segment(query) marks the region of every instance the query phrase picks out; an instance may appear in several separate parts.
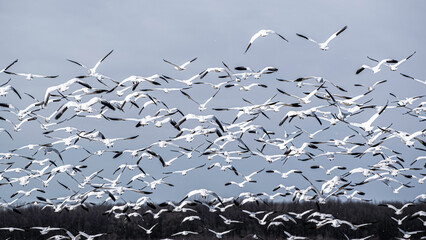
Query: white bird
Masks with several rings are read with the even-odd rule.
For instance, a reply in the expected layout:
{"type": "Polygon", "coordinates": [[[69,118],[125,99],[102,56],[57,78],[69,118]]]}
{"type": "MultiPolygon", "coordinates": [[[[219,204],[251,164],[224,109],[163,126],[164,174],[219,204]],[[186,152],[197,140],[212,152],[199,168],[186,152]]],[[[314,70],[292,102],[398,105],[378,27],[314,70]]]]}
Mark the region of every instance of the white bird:
{"type": "Polygon", "coordinates": [[[384,111],[387,107],[387,105],[386,105],[382,107],[370,118],[370,119],[365,122],[361,123],[355,123],[349,122],[349,124],[360,128],[367,132],[371,132],[374,128],[375,127],[371,125],[384,111]]]}
{"type": "Polygon", "coordinates": [[[191,191],[187,194],[185,196],[180,202],[180,203],[187,199],[188,198],[195,195],[199,195],[203,198],[205,199],[208,195],[210,195],[214,197],[221,202],[222,202],[221,198],[214,192],[210,190],[204,189],[196,189],[198,190],[193,190],[191,191]]]}
{"type": "Polygon", "coordinates": [[[284,229],[284,232],[287,236],[287,240],[300,240],[309,239],[306,237],[292,235],[286,231],[284,229]]]}
{"type": "Polygon", "coordinates": [[[252,178],[252,177],[257,174],[263,171],[264,169],[265,168],[255,171],[248,175],[243,175],[244,180],[249,182],[254,180],[252,178]]]}
{"type": "MultiPolygon", "coordinates": [[[[421,200],[426,200],[426,194],[425,193],[421,193],[423,194],[420,194],[414,198],[414,201],[418,199],[421,200]]],[[[426,217],[426,212],[424,212],[424,213],[426,217]]]]}
{"type": "Polygon", "coordinates": [[[330,175],[333,170],[337,169],[342,170],[346,170],[347,168],[343,166],[334,166],[332,167],[333,168],[327,169],[321,165],[315,165],[311,166],[311,169],[316,169],[320,168],[325,170],[326,171],[326,175],[330,175]]]}
{"type": "Polygon", "coordinates": [[[385,140],[396,137],[401,139],[401,142],[405,144],[407,147],[411,147],[413,146],[415,142],[412,140],[414,139],[419,141],[420,142],[422,141],[416,137],[420,135],[424,136],[426,133],[426,129],[423,129],[410,134],[406,132],[397,130],[393,131],[390,136],[386,137],[385,140]]]}
{"type": "Polygon", "coordinates": [[[152,83],[150,84],[157,85],[161,85],[160,83],[155,81],[156,79],[160,78],[164,80],[163,76],[157,75],[159,74],[155,74],[153,75],[148,77],[144,77],[135,75],[132,75],[126,78],[117,84],[117,86],[116,86],[107,92],[111,92],[113,91],[120,86],[125,86],[123,85],[127,82],[131,82],[133,84],[132,85],[116,91],[116,93],[118,96],[122,96],[126,90],[130,89],[130,87],[132,91],[134,91],[140,83],[145,82],[152,83]]]}
{"type": "Polygon", "coordinates": [[[357,230],[361,227],[369,225],[371,225],[371,223],[368,223],[357,225],[352,224],[352,223],[345,220],[336,219],[332,219],[326,218],[318,223],[317,225],[317,229],[329,224],[333,227],[335,228],[339,228],[340,227],[344,224],[348,225],[352,230],[357,230]]]}
{"type": "Polygon", "coordinates": [[[293,223],[297,224],[296,220],[292,217],[287,214],[281,214],[277,216],[276,216],[271,220],[273,221],[278,220],[282,220],[288,222],[288,221],[292,221],[293,223]]]}
{"type": "MultiPolygon", "coordinates": [[[[380,80],[382,81],[378,81],[373,84],[367,88],[368,90],[368,92],[373,91],[377,85],[387,82],[387,80],[380,80]]],[[[366,86],[362,84],[354,84],[354,86],[360,86],[358,87],[362,86],[366,86]]]]}
{"type": "Polygon", "coordinates": [[[69,89],[69,88],[72,84],[77,83],[89,89],[93,88],[88,84],[80,80],[83,78],[86,78],[83,76],[81,77],[72,78],[64,83],[57,85],[49,87],[46,89],[43,102],[43,105],[45,108],[49,101],[49,97],[51,96],[53,92],[57,90],[60,92],[64,92],[69,89]]]}
{"type": "Polygon", "coordinates": [[[203,71],[198,75],[200,75],[200,79],[202,79],[210,72],[214,72],[218,73],[221,72],[225,72],[229,77],[230,75],[227,70],[226,68],[218,67],[210,67],[203,71]]]}
{"type": "Polygon", "coordinates": [[[340,34],[347,29],[347,26],[344,26],[344,27],[333,34],[328,38],[325,42],[319,43],[316,41],[303,35],[296,33],[296,35],[312,42],[313,42],[318,45],[321,50],[328,50],[328,45],[330,42],[332,40],[340,34]]]}
{"type": "Polygon", "coordinates": [[[105,147],[109,148],[113,147],[115,141],[122,140],[131,140],[136,138],[140,135],[135,135],[135,136],[120,138],[109,138],[99,139],[95,139],[95,141],[99,141],[103,143],[104,143],[105,147]]]}
{"type": "Polygon", "coordinates": [[[183,223],[187,221],[189,221],[200,220],[201,222],[201,218],[200,217],[195,215],[190,215],[192,216],[188,216],[183,219],[181,223],[183,223]]]}
{"type": "Polygon", "coordinates": [[[201,103],[201,104],[193,99],[190,95],[183,91],[181,91],[182,94],[191,100],[198,105],[199,105],[198,109],[201,111],[207,110],[206,105],[217,95],[220,90],[219,88],[214,94],[203,103],[201,103]]]}
{"type": "Polygon", "coordinates": [[[188,234],[192,234],[194,235],[199,234],[198,232],[190,231],[185,230],[185,231],[178,232],[171,235],[172,237],[180,235],[185,236],[190,235],[188,234]]]}
{"type": "Polygon", "coordinates": [[[38,188],[34,188],[28,191],[20,190],[19,190],[11,195],[10,198],[12,198],[16,196],[18,194],[24,194],[22,195],[17,199],[19,199],[24,196],[30,196],[32,192],[37,191],[43,193],[44,193],[46,192],[42,189],[38,188]]]}
{"type": "Polygon", "coordinates": [[[216,84],[208,82],[195,82],[192,84],[203,84],[211,86],[212,88],[217,90],[221,88],[223,86],[233,81],[224,81],[226,82],[221,82],[216,84]]]}
{"type": "Polygon", "coordinates": [[[301,131],[305,132],[305,133],[309,135],[307,136],[311,139],[313,139],[315,136],[316,135],[321,132],[328,130],[331,127],[329,126],[322,129],[320,129],[312,133],[308,132],[305,130],[295,125],[295,127],[301,131]]]}
{"type": "Polygon", "coordinates": [[[106,235],[106,233],[101,233],[93,235],[86,234],[85,232],[79,231],[79,235],[81,235],[85,237],[86,239],[87,240],[93,240],[98,237],[100,237],[106,235]]]}
{"type": "Polygon", "coordinates": [[[3,230],[11,232],[16,231],[20,231],[24,232],[25,230],[21,228],[9,227],[1,227],[0,230],[3,230]]]}
{"type": "Polygon", "coordinates": [[[142,215],[144,216],[148,214],[151,214],[154,219],[158,219],[162,213],[169,212],[171,211],[167,209],[162,208],[164,209],[160,209],[158,212],[154,213],[152,210],[148,210],[142,215]]]}
{"type": "Polygon", "coordinates": [[[19,93],[14,87],[10,85],[5,85],[9,82],[5,82],[7,83],[1,85],[0,88],[0,96],[7,96],[9,90],[11,90],[21,99],[22,99],[19,93]]]}
{"type": "Polygon", "coordinates": [[[13,140],[14,140],[11,134],[10,133],[10,132],[3,128],[0,128],[0,132],[4,132],[8,134],[9,137],[13,140]]]}
{"type": "Polygon", "coordinates": [[[169,186],[173,187],[174,185],[170,183],[164,181],[163,179],[167,178],[167,176],[159,179],[155,179],[155,178],[151,176],[151,177],[155,180],[150,182],[144,181],[142,182],[145,182],[151,189],[152,190],[153,190],[157,188],[157,185],[164,184],[168,185],[169,186]]]}
{"type": "Polygon", "coordinates": [[[426,216],[426,212],[422,210],[418,211],[412,214],[411,217],[412,218],[417,217],[421,217],[421,216],[425,217],[426,216]]]}
{"type": "Polygon", "coordinates": [[[408,75],[401,73],[400,72],[401,75],[407,78],[409,78],[425,85],[426,87],[426,80],[423,80],[417,79],[408,75]]]}
{"type": "Polygon", "coordinates": [[[249,215],[248,216],[252,218],[256,218],[256,215],[259,214],[265,213],[265,211],[251,212],[247,210],[243,210],[241,211],[245,213],[249,215]]]}
{"type": "MultiPolygon", "coordinates": [[[[168,80],[173,80],[184,84],[188,86],[193,86],[191,85],[195,84],[193,81],[198,77],[201,75],[199,74],[197,74],[188,79],[183,80],[177,79],[163,75],[162,77],[163,77],[168,80]]],[[[200,84],[200,82],[197,83],[198,84],[200,84]]]]}
{"type": "Polygon", "coordinates": [[[172,65],[173,66],[175,67],[173,68],[179,71],[182,71],[186,69],[185,67],[197,59],[198,58],[195,58],[191,60],[184,63],[185,64],[179,65],[178,65],[164,59],[162,60],[165,62],[172,65]]]}
{"type": "Polygon", "coordinates": [[[204,167],[207,164],[202,164],[202,165],[195,167],[194,167],[187,169],[183,170],[179,170],[171,172],[165,172],[162,174],[172,174],[177,173],[182,175],[183,176],[187,175],[189,171],[190,171],[200,168],[204,167]]]}
{"type": "Polygon", "coordinates": [[[142,226],[138,224],[139,227],[143,229],[146,233],[148,235],[152,234],[153,230],[157,225],[159,223],[154,224],[151,228],[148,228],[150,229],[145,228],[142,226]]]}
{"type": "Polygon", "coordinates": [[[250,72],[246,72],[234,74],[232,75],[237,77],[236,82],[241,82],[239,81],[244,80],[251,76],[252,76],[256,79],[260,79],[263,74],[271,74],[277,71],[278,71],[278,69],[274,67],[270,66],[265,67],[261,70],[257,71],[252,70],[250,67],[240,66],[236,67],[235,66],[235,70],[242,71],[248,71],[250,72]]]}
{"type": "MultiPolygon", "coordinates": [[[[333,95],[335,96],[343,98],[345,100],[337,100],[338,104],[342,104],[346,106],[348,106],[357,105],[356,101],[360,99],[368,94],[372,92],[373,91],[368,91],[364,93],[354,97],[343,96],[339,95],[333,95]]],[[[329,96],[333,99],[334,99],[332,95],[329,96]]]]}
{"type": "Polygon", "coordinates": [[[244,53],[246,53],[252,44],[257,38],[261,37],[265,37],[269,35],[270,34],[275,34],[277,35],[284,40],[288,42],[288,40],[278,33],[272,30],[267,30],[263,29],[261,30],[260,30],[255,34],[252,36],[246,49],[244,53]]]}
{"type": "Polygon", "coordinates": [[[391,204],[380,204],[377,206],[384,206],[389,208],[393,210],[394,210],[394,211],[396,215],[400,215],[402,214],[404,209],[406,208],[415,205],[411,202],[409,202],[405,204],[400,208],[397,208],[391,204]]]}
{"type": "Polygon", "coordinates": [[[176,123],[175,128],[179,128],[181,124],[188,120],[195,119],[199,121],[201,123],[203,123],[209,120],[213,120],[222,131],[223,132],[225,132],[223,126],[219,120],[215,115],[199,115],[191,114],[192,113],[188,114],[183,117],[176,123]]]}
{"type": "Polygon", "coordinates": [[[397,219],[393,217],[390,218],[395,221],[399,226],[402,225],[403,221],[409,216],[407,215],[402,218],[400,219],[397,219]]]}
{"type": "Polygon", "coordinates": [[[301,213],[289,212],[287,213],[292,215],[296,217],[294,218],[301,219],[302,219],[304,215],[308,214],[309,213],[315,209],[311,209],[307,210],[301,213]]]}
{"type": "MultiPolygon", "coordinates": [[[[413,52],[411,55],[393,64],[384,64],[389,67],[391,71],[396,71],[398,68],[398,66],[413,56],[416,52],[413,52]]],[[[372,58],[368,58],[371,60],[375,61],[376,62],[380,62],[377,60],[372,58]]]]}
{"type": "Polygon", "coordinates": [[[33,78],[56,78],[60,75],[49,76],[45,75],[34,74],[28,73],[15,73],[7,71],[4,71],[5,73],[13,75],[23,76],[27,79],[25,80],[33,80],[33,78]]]}
{"type": "Polygon", "coordinates": [[[395,94],[391,93],[388,93],[392,96],[394,97],[399,101],[395,101],[398,108],[399,107],[405,107],[414,103],[414,101],[418,100],[426,96],[424,95],[409,97],[404,98],[406,99],[399,99],[395,94]]]}
{"type": "Polygon", "coordinates": [[[84,111],[87,112],[93,112],[93,110],[92,106],[98,103],[102,104],[102,105],[107,107],[112,110],[115,110],[115,107],[108,101],[102,98],[98,97],[93,97],[88,101],[83,103],[79,103],[71,101],[69,101],[62,106],[56,111],[57,113],[55,117],[57,121],[65,112],[68,108],[73,107],[74,107],[75,112],[78,114],[84,111]]]}
{"type": "Polygon", "coordinates": [[[412,232],[405,231],[398,227],[398,230],[403,234],[403,238],[406,239],[412,238],[411,237],[411,236],[416,234],[424,232],[423,230],[417,231],[410,231],[412,232]]]}
{"type": "Polygon", "coordinates": [[[219,215],[223,220],[223,222],[227,225],[229,225],[233,223],[243,223],[242,221],[234,220],[229,219],[220,214],[219,215]]]}
{"type": "Polygon", "coordinates": [[[70,232],[67,230],[65,230],[67,235],[69,236],[70,240],[79,240],[81,236],[80,232],[79,234],[75,236],[70,232]]]}
{"type": "MultiPolygon", "coordinates": [[[[85,66],[84,65],[72,60],[67,59],[68,61],[78,65],[82,67],[87,69],[88,71],[88,75],[91,76],[95,77],[99,82],[105,85],[102,81],[106,76],[103,75],[98,73],[97,70],[98,66],[99,68],[100,63],[104,61],[113,51],[112,49],[111,51],[96,63],[94,67],[90,68],[89,68],[85,66]]],[[[118,84],[118,82],[115,82],[114,80],[114,82],[118,84]]]]}
{"type": "Polygon", "coordinates": [[[368,202],[372,200],[368,200],[354,196],[357,195],[363,195],[361,196],[365,195],[365,193],[360,191],[356,191],[358,190],[355,191],[350,194],[346,194],[348,193],[346,191],[340,192],[336,195],[345,197],[349,200],[358,200],[368,202]]]}
{"type": "Polygon", "coordinates": [[[0,73],[7,71],[9,68],[17,62],[18,62],[18,59],[17,59],[14,61],[6,67],[0,70],[0,73]]]}
{"type": "Polygon", "coordinates": [[[249,85],[244,85],[246,86],[236,83],[232,83],[228,84],[223,87],[228,88],[235,86],[239,86],[239,89],[242,91],[250,91],[251,89],[252,88],[256,86],[264,88],[267,88],[267,85],[259,83],[253,83],[249,85]]]}
{"type": "Polygon", "coordinates": [[[280,176],[284,179],[288,178],[289,175],[293,173],[302,173],[302,171],[294,169],[293,169],[291,170],[290,170],[286,172],[281,172],[277,170],[268,170],[265,172],[270,173],[276,173],[280,175],[282,175],[280,176]]]}
{"type": "MultiPolygon", "coordinates": [[[[380,61],[379,61],[377,65],[373,67],[364,64],[356,71],[356,75],[357,74],[361,73],[365,68],[369,69],[374,73],[378,73],[381,69],[380,70],[381,65],[385,64],[386,63],[396,63],[399,61],[392,59],[384,59],[380,61]]],[[[369,59],[371,59],[370,57],[369,59]]]]}
{"type": "Polygon", "coordinates": [[[287,93],[286,92],[282,90],[277,88],[278,92],[279,92],[286,95],[297,99],[303,104],[307,104],[311,102],[310,98],[314,95],[323,87],[324,83],[317,88],[312,91],[306,96],[302,98],[303,97],[300,97],[287,93]]]}
{"type": "Polygon", "coordinates": [[[31,227],[31,229],[39,230],[40,232],[40,234],[45,235],[51,231],[54,231],[63,230],[63,228],[58,228],[47,226],[49,227],[31,227]]]}
{"type": "Polygon", "coordinates": [[[224,237],[222,236],[226,234],[229,233],[235,229],[228,230],[221,232],[217,232],[211,229],[208,229],[209,231],[215,234],[216,238],[220,239],[224,237]]]}
{"type": "Polygon", "coordinates": [[[245,180],[243,181],[238,183],[238,182],[233,181],[225,183],[225,186],[228,186],[233,184],[239,186],[237,187],[243,188],[246,183],[250,182],[254,183],[252,182],[256,182],[255,180],[249,181],[245,180]]]}
{"type": "Polygon", "coordinates": [[[288,192],[294,189],[296,190],[300,190],[294,185],[290,186],[286,186],[282,184],[279,184],[278,186],[273,189],[273,193],[274,192],[282,188],[288,192]]]}
{"type": "Polygon", "coordinates": [[[371,238],[375,235],[374,234],[361,238],[349,238],[345,233],[344,236],[345,236],[347,240],[366,240],[371,238]]]}
{"type": "Polygon", "coordinates": [[[276,212],[272,211],[267,213],[262,217],[264,218],[260,219],[255,216],[254,218],[259,221],[257,222],[261,225],[266,225],[268,222],[265,220],[269,217],[268,216],[276,212]]]}

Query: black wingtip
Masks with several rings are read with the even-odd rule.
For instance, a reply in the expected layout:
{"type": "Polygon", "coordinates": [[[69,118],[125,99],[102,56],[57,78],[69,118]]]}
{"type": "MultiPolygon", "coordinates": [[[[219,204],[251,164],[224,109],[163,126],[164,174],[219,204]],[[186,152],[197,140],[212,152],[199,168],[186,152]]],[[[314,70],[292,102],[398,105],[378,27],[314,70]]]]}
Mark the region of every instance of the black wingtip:
{"type": "Polygon", "coordinates": [[[344,26],[343,28],[336,33],[336,37],[337,36],[341,33],[347,29],[347,26],[344,26]]]}
{"type": "Polygon", "coordinates": [[[303,35],[296,33],[296,35],[307,40],[309,40],[309,38],[303,35]]]}
{"type": "Polygon", "coordinates": [[[356,74],[358,74],[362,72],[362,71],[366,68],[363,67],[359,68],[356,72],[356,74]]]}

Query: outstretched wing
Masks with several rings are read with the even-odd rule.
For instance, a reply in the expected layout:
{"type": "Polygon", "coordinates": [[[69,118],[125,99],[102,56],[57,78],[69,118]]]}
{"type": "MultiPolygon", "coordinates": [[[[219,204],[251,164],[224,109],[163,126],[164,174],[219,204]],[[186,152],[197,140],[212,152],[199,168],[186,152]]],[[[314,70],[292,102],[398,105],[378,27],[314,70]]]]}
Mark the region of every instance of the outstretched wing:
{"type": "Polygon", "coordinates": [[[339,35],[340,34],[347,29],[347,26],[344,26],[344,27],[329,37],[325,42],[326,45],[333,39],[339,35]]]}

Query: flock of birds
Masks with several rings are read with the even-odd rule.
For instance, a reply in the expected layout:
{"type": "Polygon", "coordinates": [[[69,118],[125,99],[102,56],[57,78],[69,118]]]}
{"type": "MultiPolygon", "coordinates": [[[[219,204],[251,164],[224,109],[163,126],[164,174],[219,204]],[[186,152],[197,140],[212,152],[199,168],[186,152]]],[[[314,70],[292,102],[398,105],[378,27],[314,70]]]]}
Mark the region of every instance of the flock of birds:
{"type": "MultiPolygon", "coordinates": [[[[40,205],[58,212],[80,208],[87,209],[90,203],[110,203],[114,205],[105,214],[126,220],[150,215],[157,220],[162,214],[189,213],[181,222],[200,221],[204,218],[191,208],[194,204],[206,206],[211,214],[219,215],[227,229],[223,231],[205,226],[205,231],[218,238],[227,237],[242,220],[226,218],[226,208],[240,208],[246,204],[282,200],[297,202],[315,202],[318,207],[304,212],[243,212],[266,228],[282,228],[284,239],[309,239],[303,236],[295,236],[285,227],[289,222],[310,221],[316,228],[348,226],[354,231],[375,223],[353,223],[321,212],[321,206],[331,199],[345,199],[357,201],[371,201],[361,189],[366,185],[383,186],[397,194],[423,184],[426,178],[424,173],[426,156],[420,154],[426,150],[425,129],[407,132],[392,125],[377,125],[383,114],[390,112],[395,116],[418,120],[418,127],[426,118],[426,102],[422,102],[423,96],[410,96],[400,100],[394,92],[390,94],[391,99],[381,99],[381,104],[373,103],[374,91],[388,80],[381,80],[368,87],[358,83],[351,89],[344,89],[338,82],[315,76],[302,77],[292,80],[269,77],[278,71],[277,67],[268,66],[258,71],[246,66],[229,67],[224,61],[220,67],[210,67],[188,79],[179,79],[161,74],[149,76],[130,76],[120,81],[99,72],[100,65],[114,52],[110,51],[91,68],[73,60],[68,62],[87,70],[86,74],[62,82],[59,76],[15,72],[18,59],[0,71],[1,78],[20,82],[23,77],[36,83],[44,78],[53,79],[50,87],[46,88],[42,99],[37,98],[38,93],[22,92],[8,80],[0,85],[0,96],[9,100],[0,102],[0,131],[2,142],[15,140],[16,135],[29,132],[27,142],[37,138],[29,137],[40,125],[43,142],[20,145],[0,153],[0,187],[3,193],[9,188],[15,192],[9,197],[2,194],[0,208],[15,211],[18,215],[24,206],[40,205]],[[237,196],[225,197],[210,189],[194,189],[165,203],[159,204],[163,208],[158,211],[153,197],[157,189],[191,184],[184,177],[195,172],[202,178],[210,174],[214,181],[227,187],[242,190],[262,182],[262,178],[273,178],[280,181],[278,186],[263,185],[263,193],[243,192],[237,196]],[[266,96],[265,101],[254,103],[246,98],[234,99],[239,88],[241,95],[257,92],[257,97],[266,96]],[[100,130],[102,126],[117,130],[115,134],[133,133],[126,136],[114,137],[100,130]],[[152,208],[141,215],[136,211],[146,205],[152,208]],[[338,166],[339,159],[351,159],[350,164],[338,166]],[[104,168],[106,161],[116,164],[116,168],[104,168]],[[250,173],[248,163],[261,167],[250,173]],[[290,186],[288,179],[295,179],[299,184],[290,186]],[[129,192],[136,201],[124,200],[129,192]],[[58,197],[47,197],[56,191],[61,192],[58,197]],[[153,167],[161,168],[162,173],[150,171],[153,167]],[[22,107],[23,100],[33,102],[22,107]],[[362,89],[363,93],[353,96],[358,89],[362,89]],[[145,130],[150,127],[152,132],[146,135],[145,130]],[[98,127],[89,129],[90,123],[98,127]],[[85,155],[76,161],[78,155],[85,155]]],[[[75,233],[59,227],[37,226],[27,230],[11,226],[0,228],[0,231],[40,231],[41,236],[51,232],[59,233],[48,239],[94,239],[107,233],[91,234],[80,231],[75,233]]],[[[383,207],[395,210],[393,219],[399,226],[408,218],[425,223],[426,212],[420,211],[409,216],[404,214],[404,209],[426,199],[424,192],[399,209],[387,203],[383,207]]],[[[369,68],[374,75],[382,69],[394,71],[413,56],[415,52],[400,61],[390,58],[381,60],[369,59],[378,65],[363,65],[353,73],[358,74],[369,68]]],[[[296,36],[317,44],[321,50],[328,50],[330,43],[347,29],[346,25],[321,43],[301,34],[296,36]]],[[[254,47],[255,40],[275,34],[287,43],[284,36],[272,30],[260,30],[250,40],[245,52],[254,47]]],[[[425,87],[426,82],[403,73],[395,75],[395,81],[418,81],[418,88],[425,87]]],[[[197,57],[180,65],[164,59],[165,63],[180,72],[188,70],[197,57]]],[[[424,234],[424,229],[409,231],[399,228],[402,240],[424,234]]],[[[161,230],[153,226],[139,226],[145,236],[161,230]]],[[[168,238],[201,233],[183,229],[168,238]]],[[[262,238],[253,232],[252,238],[262,238]]],[[[361,239],[374,238],[371,234],[361,239]]]]}

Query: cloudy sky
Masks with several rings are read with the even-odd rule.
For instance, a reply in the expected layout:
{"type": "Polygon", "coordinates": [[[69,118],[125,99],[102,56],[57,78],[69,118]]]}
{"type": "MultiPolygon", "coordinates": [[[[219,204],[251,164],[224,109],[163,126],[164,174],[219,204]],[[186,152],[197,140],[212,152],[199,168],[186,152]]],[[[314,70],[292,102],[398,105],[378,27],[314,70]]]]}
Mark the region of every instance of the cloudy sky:
{"type": "MultiPolygon", "coordinates": [[[[280,69],[273,76],[261,79],[271,89],[279,88],[284,89],[289,86],[276,81],[275,78],[292,79],[307,76],[322,76],[347,89],[354,89],[353,84],[358,83],[368,86],[379,80],[389,80],[384,87],[374,92],[374,103],[383,105],[388,101],[395,100],[389,96],[389,91],[401,98],[424,94],[424,87],[399,75],[400,72],[425,80],[426,46],[424,42],[426,31],[422,26],[426,19],[423,11],[426,1],[340,1],[336,0],[318,1],[127,1],[60,1],[4,1],[0,3],[1,50],[0,67],[6,66],[16,59],[20,61],[9,70],[59,76],[55,79],[36,79],[32,82],[14,76],[11,84],[21,92],[27,92],[39,99],[43,98],[45,88],[86,73],[84,69],[67,61],[71,59],[92,66],[111,49],[115,50],[99,68],[102,73],[119,81],[131,75],[150,76],[154,74],[162,74],[180,79],[188,78],[210,67],[222,67],[222,61],[231,67],[245,65],[257,71],[269,65],[280,69]],[[374,75],[367,71],[355,76],[355,70],[363,64],[374,64],[366,57],[403,59],[415,51],[415,56],[400,67],[398,73],[384,70],[374,75]],[[304,34],[319,41],[323,41],[346,24],[348,29],[332,42],[326,53],[310,42],[297,37],[296,33],[304,34]],[[258,39],[244,55],[244,51],[252,35],[261,29],[272,29],[288,39],[288,43],[275,36],[258,39]],[[196,57],[198,58],[186,71],[178,72],[163,62],[163,58],[180,64],[196,57]]],[[[195,173],[192,178],[198,180],[193,186],[185,182],[186,178],[170,177],[171,182],[176,182],[176,187],[171,189],[166,187],[158,190],[157,199],[178,199],[190,190],[203,187],[216,190],[225,195],[235,195],[243,190],[222,185],[195,173]]],[[[404,194],[394,194],[382,184],[373,184],[364,191],[372,193],[367,198],[379,200],[390,199],[409,200],[421,193],[421,186],[404,194]]],[[[425,127],[414,119],[410,125],[396,115],[389,114],[384,124],[394,123],[400,129],[411,133],[425,127]]],[[[14,142],[2,137],[1,153],[28,143],[28,132],[17,132],[14,142]]],[[[242,106],[241,95],[233,95],[234,91],[223,91],[215,104],[226,103],[235,106],[242,106]]],[[[259,104],[274,95],[259,89],[258,94],[242,95],[259,104]]],[[[271,187],[251,186],[244,190],[257,192],[269,191],[280,182],[263,176],[271,187]]],[[[240,171],[247,173],[260,169],[263,165],[240,164],[240,171]]],[[[207,91],[190,92],[195,99],[203,99],[215,92],[207,91]]],[[[123,137],[135,134],[134,128],[124,133],[110,128],[111,135],[123,137]]],[[[141,138],[151,138],[156,130],[147,128],[138,132],[141,138]]],[[[314,121],[300,124],[309,129],[318,129],[314,121]]],[[[25,98],[15,105],[23,107],[32,102],[30,98],[25,98]]],[[[99,169],[95,160],[88,164],[92,171],[99,169]]],[[[421,153],[406,154],[409,162],[421,153]]],[[[10,76],[1,74],[0,83],[5,82],[10,76]]],[[[183,96],[179,96],[182,106],[188,102],[183,96]]],[[[297,162],[288,164],[288,169],[299,166],[297,162]]],[[[158,175],[164,170],[152,168],[158,175]]],[[[196,166],[193,162],[182,167],[196,166]]],[[[357,95],[364,92],[356,88],[357,95]]],[[[105,166],[117,166],[116,162],[105,166]]],[[[346,163],[354,168],[355,163],[346,163]]],[[[9,96],[3,100],[16,98],[9,96]]],[[[97,126],[104,129],[110,126],[97,126]]],[[[30,133],[36,130],[27,128],[30,133]]],[[[278,128],[273,131],[284,131],[278,128]]],[[[285,111],[276,120],[283,116],[285,111]]]]}

